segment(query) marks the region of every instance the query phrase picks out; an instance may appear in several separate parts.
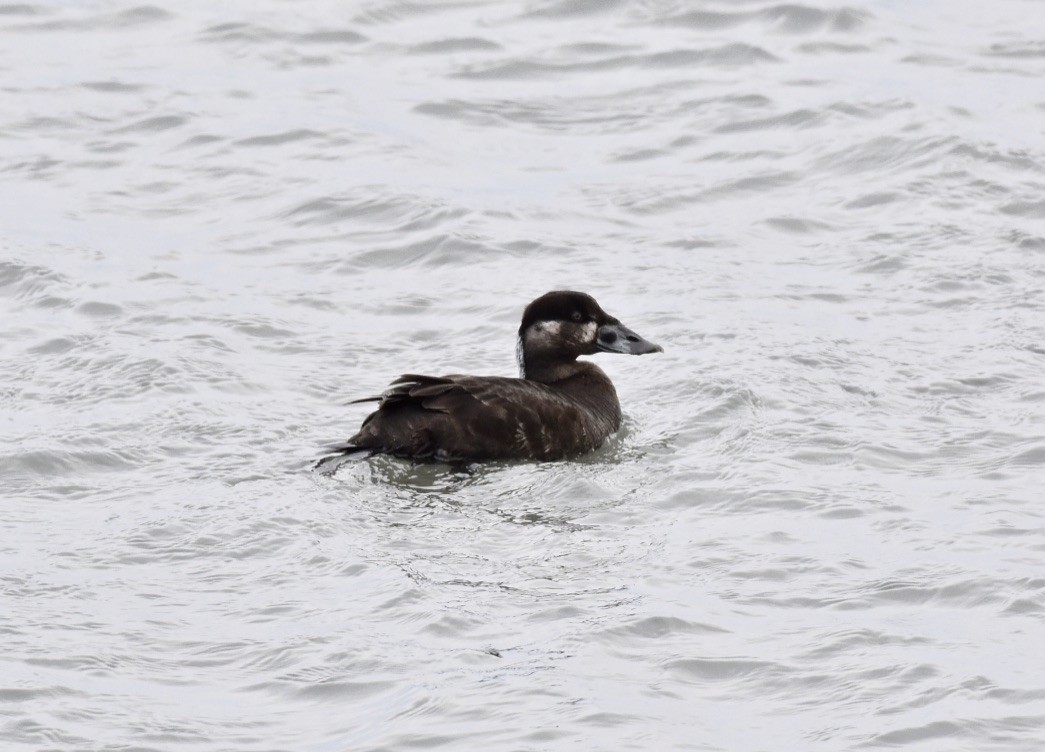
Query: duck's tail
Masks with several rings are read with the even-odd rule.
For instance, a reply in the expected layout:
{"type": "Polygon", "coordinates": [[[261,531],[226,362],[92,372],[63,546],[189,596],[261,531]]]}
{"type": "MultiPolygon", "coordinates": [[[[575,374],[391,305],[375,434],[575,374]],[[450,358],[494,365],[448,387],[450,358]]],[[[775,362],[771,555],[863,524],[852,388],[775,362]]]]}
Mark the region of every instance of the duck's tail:
{"type": "Polygon", "coordinates": [[[374,450],[352,444],[348,442],[343,442],[336,444],[328,445],[325,449],[329,454],[319,459],[313,467],[313,471],[331,475],[345,462],[363,460],[374,454],[374,450]]]}

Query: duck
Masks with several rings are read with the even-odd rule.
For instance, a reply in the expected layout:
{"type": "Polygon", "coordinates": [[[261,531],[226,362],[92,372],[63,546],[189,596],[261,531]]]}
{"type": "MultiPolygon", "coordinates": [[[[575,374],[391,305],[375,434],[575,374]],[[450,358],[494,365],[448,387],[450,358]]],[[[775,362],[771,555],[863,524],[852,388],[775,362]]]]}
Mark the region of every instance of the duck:
{"type": "Polygon", "coordinates": [[[616,390],[608,375],[593,362],[577,358],[602,353],[637,355],[664,352],[662,347],[641,337],[605,311],[590,294],[569,290],[555,290],[540,296],[525,306],[518,332],[516,349],[519,377],[460,375],[435,376],[402,374],[380,395],[358,399],[351,403],[377,402],[377,408],[364,419],[358,431],[347,440],[329,445],[316,467],[345,458],[361,459],[380,453],[418,461],[432,461],[458,465],[500,460],[552,461],[575,457],[594,451],[621,426],[622,413],[616,390]]]}

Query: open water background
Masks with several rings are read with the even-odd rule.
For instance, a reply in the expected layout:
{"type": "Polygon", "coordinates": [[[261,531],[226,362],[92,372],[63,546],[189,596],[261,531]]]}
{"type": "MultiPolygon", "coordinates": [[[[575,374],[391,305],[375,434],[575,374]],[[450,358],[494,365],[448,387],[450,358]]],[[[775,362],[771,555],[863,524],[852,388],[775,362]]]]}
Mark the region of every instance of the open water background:
{"type": "Polygon", "coordinates": [[[1025,751],[1045,749],[1045,315],[1045,5],[1031,0],[819,3],[548,0],[525,2],[98,2],[0,3],[0,736],[5,750],[814,750],[1025,751]],[[514,334],[523,305],[541,292],[578,288],[667,351],[651,358],[600,357],[622,396],[627,425],[608,447],[578,462],[487,466],[471,477],[379,459],[325,477],[309,472],[319,444],[351,434],[368,407],[343,405],[406,371],[514,374],[514,334]]]}

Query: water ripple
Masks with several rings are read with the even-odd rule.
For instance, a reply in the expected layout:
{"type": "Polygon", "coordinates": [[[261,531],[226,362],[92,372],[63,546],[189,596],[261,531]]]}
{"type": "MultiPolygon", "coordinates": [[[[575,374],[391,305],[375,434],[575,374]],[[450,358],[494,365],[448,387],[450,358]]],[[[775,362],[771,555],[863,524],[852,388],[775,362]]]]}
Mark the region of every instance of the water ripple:
{"type": "Polygon", "coordinates": [[[536,0],[521,6],[480,1],[212,5],[103,2],[0,4],[6,83],[0,87],[0,191],[5,209],[0,249],[0,476],[4,481],[0,630],[5,639],[4,741],[26,749],[523,749],[1041,749],[1045,699],[1039,633],[1045,613],[1040,497],[1043,324],[1040,44],[1021,0],[998,0],[986,14],[959,4],[536,0]],[[594,357],[613,378],[624,412],[624,428],[591,456],[558,463],[490,463],[469,474],[381,457],[312,473],[322,443],[352,434],[369,409],[345,401],[375,393],[401,372],[513,374],[518,318],[527,300],[556,287],[585,289],[622,320],[666,347],[655,359],[594,357]]]}

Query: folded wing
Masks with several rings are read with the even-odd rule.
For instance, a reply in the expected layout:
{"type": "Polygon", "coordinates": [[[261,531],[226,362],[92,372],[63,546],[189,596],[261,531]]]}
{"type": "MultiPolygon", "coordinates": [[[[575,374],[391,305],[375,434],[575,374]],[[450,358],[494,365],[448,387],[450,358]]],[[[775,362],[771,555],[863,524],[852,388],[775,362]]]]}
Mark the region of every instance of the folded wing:
{"type": "Polygon", "coordinates": [[[407,374],[397,378],[382,395],[357,401],[378,401],[378,407],[363,423],[358,433],[346,442],[328,448],[344,454],[366,450],[420,459],[432,458],[442,461],[458,461],[511,458],[554,459],[588,451],[599,445],[603,437],[588,436],[580,407],[541,384],[523,379],[456,375],[437,377],[407,374]]]}

